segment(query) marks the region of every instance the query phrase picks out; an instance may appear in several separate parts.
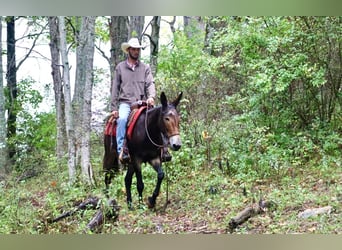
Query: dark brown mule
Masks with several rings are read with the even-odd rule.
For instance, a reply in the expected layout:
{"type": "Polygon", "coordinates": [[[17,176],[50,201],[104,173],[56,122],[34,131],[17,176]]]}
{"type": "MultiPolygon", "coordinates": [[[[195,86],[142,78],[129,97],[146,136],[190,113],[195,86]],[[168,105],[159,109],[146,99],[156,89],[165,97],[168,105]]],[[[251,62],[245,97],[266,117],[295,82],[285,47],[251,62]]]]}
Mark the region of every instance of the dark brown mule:
{"type": "MultiPolygon", "coordinates": [[[[141,164],[148,162],[154,169],[157,173],[157,182],[152,196],[148,197],[147,203],[150,208],[154,207],[156,203],[156,199],[159,193],[164,174],[162,167],[161,155],[163,147],[167,144],[170,149],[176,151],[180,149],[181,145],[181,141],[179,131],[179,115],[176,109],[182,97],[182,92],[173,102],[168,103],[166,95],[162,92],[160,96],[161,105],[144,111],[137,120],[135,126],[131,139],[127,139],[127,145],[130,153],[131,161],[127,166],[127,170],[125,178],[126,195],[128,207],[132,209],[131,185],[134,172],[137,180],[137,188],[139,196],[139,202],[141,203],[143,199],[142,196],[144,186],[141,169],[141,164]]],[[[105,135],[104,140],[105,153],[103,161],[103,166],[105,173],[105,180],[106,190],[108,190],[111,180],[119,169],[118,160],[118,156],[116,150],[117,145],[115,136],[105,135]]]]}

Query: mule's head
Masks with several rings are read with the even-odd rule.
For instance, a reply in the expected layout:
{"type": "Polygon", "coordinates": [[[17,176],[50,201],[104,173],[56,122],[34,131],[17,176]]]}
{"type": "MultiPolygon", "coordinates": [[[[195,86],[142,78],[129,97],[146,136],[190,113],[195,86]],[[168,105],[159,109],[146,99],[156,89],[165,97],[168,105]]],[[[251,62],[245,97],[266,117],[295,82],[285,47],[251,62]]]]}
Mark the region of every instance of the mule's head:
{"type": "Polygon", "coordinates": [[[166,96],[164,92],[162,92],[160,98],[162,106],[162,124],[165,129],[165,134],[166,134],[169,141],[169,146],[171,149],[176,151],[180,149],[181,145],[180,131],[179,126],[180,121],[180,117],[176,109],[182,97],[182,92],[180,92],[178,96],[175,100],[170,103],[168,103],[166,96]]]}

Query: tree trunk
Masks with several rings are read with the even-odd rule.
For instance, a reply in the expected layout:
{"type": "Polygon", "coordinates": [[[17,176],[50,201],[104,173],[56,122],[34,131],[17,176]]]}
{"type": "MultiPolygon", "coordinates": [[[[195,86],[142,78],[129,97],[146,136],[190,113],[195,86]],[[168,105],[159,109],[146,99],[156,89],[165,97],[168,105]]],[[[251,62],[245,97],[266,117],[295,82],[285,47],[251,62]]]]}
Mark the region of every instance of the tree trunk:
{"type": "MultiPolygon", "coordinates": [[[[128,17],[126,16],[111,16],[111,18],[109,24],[110,39],[111,49],[110,70],[111,78],[111,84],[113,81],[115,72],[115,68],[117,64],[121,61],[125,59],[125,55],[121,49],[121,44],[128,41],[128,17]]],[[[110,89],[110,94],[112,91],[112,89],[110,89]]]]}
{"type": "MultiPolygon", "coordinates": [[[[5,109],[5,97],[4,93],[3,76],[3,68],[2,55],[2,43],[0,42],[0,174],[7,171],[6,163],[7,159],[7,154],[6,133],[6,128],[5,109]]],[[[0,15],[0,41],[3,41],[2,40],[2,18],[0,15]]]]}
{"type": "Polygon", "coordinates": [[[81,27],[78,39],[78,46],[76,50],[77,64],[76,72],[75,93],[73,102],[75,110],[74,122],[80,125],[77,130],[76,137],[77,145],[79,145],[81,160],[82,179],[89,184],[93,184],[93,173],[90,160],[90,143],[91,121],[91,105],[93,82],[93,63],[94,51],[95,29],[95,21],[96,17],[82,17],[81,27]]]}
{"type": "Polygon", "coordinates": [[[75,133],[73,121],[73,115],[71,99],[70,76],[67,48],[66,34],[65,19],[64,17],[58,17],[58,26],[60,34],[60,46],[61,56],[63,68],[64,95],[65,101],[65,120],[67,137],[68,145],[68,159],[69,179],[70,183],[74,183],[76,179],[76,161],[75,154],[76,156],[75,147],[75,133]]]}
{"type": "Polygon", "coordinates": [[[150,63],[153,76],[154,75],[156,75],[157,71],[157,67],[158,63],[157,58],[158,60],[159,46],[159,41],[160,25],[161,17],[159,16],[154,16],[151,23],[152,27],[150,43],[150,52],[151,50],[150,59],[150,63]]]}
{"type": "Polygon", "coordinates": [[[144,25],[145,21],[145,17],[143,16],[130,16],[129,21],[128,39],[132,38],[133,37],[137,37],[139,40],[141,42],[144,25]]]}
{"type": "Polygon", "coordinates": [[[57,133],[56,152],[57,160],[60,164],[61,159],[64,157],[67,150],[67,145],[66,143],[67,139],[65,127],[64,99],[62,79],[60,68],[60,57],[59,42],[60,40],[58,26],[58,17],[49,17],[48,20],[49,24],[50,36],[50,42],[51,62],[52,74],[54,90],[55,98],[56,115],[57,123],[57,133]]]}
{"type": "Polygon", "coordinates": [[[176,16],[173,16],[173,17],[172,21],[165,21],[169,24],[171,32],[174,34],[176,31],[175,27],[174,27],[176,20],[176,16]]]}
{"type": "MultiPolygon", "coordinates": [[[[16,65],[15,44],[16,43],[15,38],[15,20],[13,16],[6,18],[7,28],[7,76],[6,74],[7,82],[7,86],[9,90],[8,101],[8,105],[9,105],[8,109],[7,130],[7,138],[10,139],[16,136],[16,129],[17,109],[16,105],[17,93],[16,65]]],[[[10,143],[8,146],[9,160],[10,158],[12,165],[15,161],[14,157],[16,154],[16,149],[14,144],[10,143]]]]}

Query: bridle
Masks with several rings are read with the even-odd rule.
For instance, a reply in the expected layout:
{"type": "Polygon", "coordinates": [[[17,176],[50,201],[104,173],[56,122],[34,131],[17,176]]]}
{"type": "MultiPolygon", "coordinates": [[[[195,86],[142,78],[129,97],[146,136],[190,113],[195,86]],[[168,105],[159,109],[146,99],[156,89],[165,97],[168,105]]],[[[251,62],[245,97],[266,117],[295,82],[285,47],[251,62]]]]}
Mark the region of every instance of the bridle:
{"type": "MultiPolygon", "coordinates": [[[[145,120],[145,131],[147,135],[148,138],[153,145],[157,147],[162,148],[166,147],[169,144],[167,143],[163,144],[159,144],[154,141],[153,140],[150,135],[149,130],[148,132],[147,119],[149,108],[152,108],[152,106],[148,106],[146,111],[145,120]]],[[[163,133],[162,132],[162,136],[166,136],[164,137],[168,139],[171,137],[177,135],[179,135],[179,133],[175,133],[170,136],[166,135],[163,133]]]]}

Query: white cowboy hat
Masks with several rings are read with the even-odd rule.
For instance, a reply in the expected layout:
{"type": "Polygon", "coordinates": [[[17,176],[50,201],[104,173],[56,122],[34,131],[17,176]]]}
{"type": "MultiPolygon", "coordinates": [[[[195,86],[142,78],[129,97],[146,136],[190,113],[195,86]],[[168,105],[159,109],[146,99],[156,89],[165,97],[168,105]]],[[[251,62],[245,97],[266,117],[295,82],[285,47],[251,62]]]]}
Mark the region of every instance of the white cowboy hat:
{"type": "Polygon", "coordinates": [[[132,47],[133,48],[144,48],[144,46],[142,46],[137,38],[132,38],[127,42],[125,42],[121,44],[121,49],[122,47],[123,52],[127,54],[128,52],[128,48],[132,47]]]}

